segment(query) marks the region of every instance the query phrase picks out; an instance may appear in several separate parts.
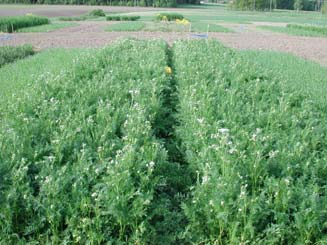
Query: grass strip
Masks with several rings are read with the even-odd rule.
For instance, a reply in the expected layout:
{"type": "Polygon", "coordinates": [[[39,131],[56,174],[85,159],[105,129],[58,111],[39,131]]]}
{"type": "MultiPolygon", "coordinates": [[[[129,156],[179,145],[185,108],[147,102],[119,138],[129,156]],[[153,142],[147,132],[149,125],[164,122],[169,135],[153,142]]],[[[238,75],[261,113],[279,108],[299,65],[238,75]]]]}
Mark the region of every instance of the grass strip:
{"type": "Polygon", "coordinates": [[[116,23],[111,25],[106,28],[106,31],[114,32],[115,31],[119,32],[122,31],[138,31],[142,30],[145,26],[144,22],[140,22],[128,21],[130,22],[126,22],[116,23]]]}

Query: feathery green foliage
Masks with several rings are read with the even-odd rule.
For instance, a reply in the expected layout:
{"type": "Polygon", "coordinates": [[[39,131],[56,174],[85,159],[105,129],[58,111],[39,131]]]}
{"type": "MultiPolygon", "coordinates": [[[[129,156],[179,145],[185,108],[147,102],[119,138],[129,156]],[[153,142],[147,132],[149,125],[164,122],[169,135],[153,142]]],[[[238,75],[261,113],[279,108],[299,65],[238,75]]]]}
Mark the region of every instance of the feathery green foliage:
{"type": "Polygon", "coordinates": [[[283,85],[283,81],[243,59],[233,51],[222,46],[216,42],[177,42],[174,47],[174,60],[179,99],[179,124],[177,132],[186,153],[186,160],[198,174],[197,182],[192,189],[192,200],[185,203],[185,211],[189,221],[186,235],[193,243],[220,244],[254,244],[317,243],[326,241],[322,231],[326,230],[327,214],[324,208],[327,204],[326,180],[327,174],[326,162],[327,158],[327,130],[324,121],[326,109],[316,107],[309,96],[283,85]]]}
{"type": "MultiPolygon", "coordinates": [[[[214,41],[178,41],[170,48],[163,41],[146,41],[122,40],[102,50],[77,54],[69,67],[44,74],[45,68],[38,69],[34,77],[25,69],[43,54],[0,68],[0,84],[15,71],[19,63],[27,65],[17,79],[24,83],[15,94],[9,90],[0,106],[0,240],[9,244],[41,243],[116,244],[326,244],[327,204],[327,130],[324,122],[327,114],[327,102],[321,103],[324,94],[320,93],[317,100],[313,100],[314,92],[306,94],[306,90],[323,84],[324,70],[297,61],[295,67],[306,66],[308,75],[303,77],[303,82],[309,82],[312,73],[319,73],[309,84],[297,89],[301,75],[282,74],[275,60],[271,62],[271,68],[253,63],[252,56],[231,50],[214,41]]],[[[289,58],[283,62],[293,61],[289,58]]]]}
{"type": "Polygon", "coordinates": [[[165,74],[166,58],[166,43],[158,41],[150,42],[122,41],[101,51],[97,56],[82,56],[74,68],[58,75],[41,77],[14,100],[10,100],[2,109],[0,136],[0,173],[1,178],[0,199],[0,240],[11,243],[23,243],[37,241],[45,243],[50,242],[86,243],[119,242],[148,243],[151,233],[148,227],[150,217],[148,212],[158,180],[154,175],[154,169],[166,161],[166,153],[160,143],[154,138],[152,124],[161,108],[161,94],[169,77],[165,74]]]}

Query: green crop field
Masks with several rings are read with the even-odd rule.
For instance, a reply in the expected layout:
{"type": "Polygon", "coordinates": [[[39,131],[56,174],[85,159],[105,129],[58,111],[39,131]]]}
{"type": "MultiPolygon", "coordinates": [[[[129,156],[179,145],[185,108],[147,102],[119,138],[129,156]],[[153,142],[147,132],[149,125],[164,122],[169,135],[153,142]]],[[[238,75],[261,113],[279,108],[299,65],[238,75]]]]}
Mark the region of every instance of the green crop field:
{"type": "Polygon", "coordinates": [[[315,25],[301,25],[293,24],[289,24],[285,27],[271,26],[260,26],[259,28],[261,29],[284,33],[291,35],[298,36],[320,37],[327,37],[327,27],[323,26],[315,25]]]}
{"type": "Polygon", "coordinates": [[[327,244],[327,216],[327,133],[326,68],[290,55],[273,52],[232,50],[213,40],[178,41],[169,46],[162,40],[145,41],[125,39],[101,49],[51,49],[3,66],[0,71],[0,241],[5,244],[231,244],[327,244]]]}
{"type": "Polygon", "coordinates": [[[48,32],[52,31],[57,30],[68,27],[78,26],[78,24],[74,23],[68,23],[56,22],[58,23],[53,23],[44,25],[29,27],[23,28],[18,30],[18,32],[48,32]]]}

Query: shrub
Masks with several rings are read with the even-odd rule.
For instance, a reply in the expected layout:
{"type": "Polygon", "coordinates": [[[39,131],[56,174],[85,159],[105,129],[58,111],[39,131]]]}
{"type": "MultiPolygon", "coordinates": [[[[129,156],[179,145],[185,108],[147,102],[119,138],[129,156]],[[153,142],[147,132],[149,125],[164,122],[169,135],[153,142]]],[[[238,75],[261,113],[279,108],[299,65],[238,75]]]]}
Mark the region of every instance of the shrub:
{"type": "Polygon", "coordinates": [[[95,9],[91,11],[90,11],[88,15],[91,16],[97,16],[101,17],[106,16],[105,12],[101,9],[95,9]]]}
{"type": "Polygon", "coordinates": [[[30,15],[28,16],[6,17],[0,17],[0,31],[4,32],[8,32],[10,33],[16,31],[17,29],[34,26],[46,24],[49,24],[50,22],[49,18],[38,16],[30,15]]]}
{"type": "Polygon", "coordinates": [[[184,16],[182,14],[176,13],[161,13],[157,15],[156,16],[156,20],[163,21],[163,20],[168,21],[173,21],[177,19],[181,19],[180,20],[184,19],[184,16]]]}
{"type": "Polygon", "coordinates": [[[141,18],[139,17],[141,16],[125,16],[113,15],[111,16],[107,16],[106,20],[109,21],[135,21],[141,18]]]}
{"type": "Polygon", "coordinates": [[[25,45],[18,47],[6,46],[0,47],[0,67],[4,65],[5,64],[13,62],[19,59],[20,59],[24,58],[35,53],[32,46],[30,45],[25,45]]]}

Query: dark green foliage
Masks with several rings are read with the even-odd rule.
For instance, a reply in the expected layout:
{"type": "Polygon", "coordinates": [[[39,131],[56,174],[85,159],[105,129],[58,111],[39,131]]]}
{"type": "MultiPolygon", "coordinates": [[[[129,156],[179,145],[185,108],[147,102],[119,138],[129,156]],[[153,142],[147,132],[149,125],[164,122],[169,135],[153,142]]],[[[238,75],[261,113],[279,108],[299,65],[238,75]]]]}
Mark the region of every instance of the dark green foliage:
{"type": "Polygon", "coordinates": [[[34,48],[30,45],[24,45],[19,47],[5,46],[0,47],[0,67],[4,65],[5,64],[13,62],[19,59],[21,59],[34,54],[36,52],[32,49],[34,48]]]}
{"type": "Polygon", "coordinates": [[[306,0],[236,0],[232,2],[232,6],[234,9],[245,10],[268,10],[277,8],[278,9],[286,9],[305,10],[312,11],[320,8],[320,6],[316,1],[306,0]]]}
{"type": "Polygon", "coordinates": [[[45,17],[29,15],[27,16],[26,14],[26,16],[6,17],[0,17],[0,32],[8,32],[10,33],[16,31],[17,29],[34,26],[46,24],[47,24],[51,23],[49,19],[45,17]]]}
{"type": "Polygon", "coordinates": [[[91,11],[87,14],[90,16],[94,16],[101,17],[106,16],[105,12],[101,9],[95,9],[91,11]]]}
{"type": "Polygon", "coordinates": [[[162,21],[163,20],[170,21],[174,21],[178,19],[180,20],[184,19],[184,16],[182,14],[176,13],[161,13],[157,15],[156,16],[156,20],[162,21]]]}
{"type": "Polygon", "coordinates": [[[88,19],[88,18],[87,16],[83,16],[69,17],[64,16],[62,17],[57,18],[61,21],[83,21],[88,19]]]}
{"type": "Polygon", "coordinates": [[[275,0],[236,0],[232,2],[232,6],[234,9],[241,10],[269,10],[271,6],[272,10],[274,8],[276,4],[275,0]]]}
{"type": "Polygon", "coordinates": [[[141,18],[139,17],[141,16],[125,16],[113,15],[111,16],[107,16],[106,19],[108,21],[135,21],[141,18]]]}

